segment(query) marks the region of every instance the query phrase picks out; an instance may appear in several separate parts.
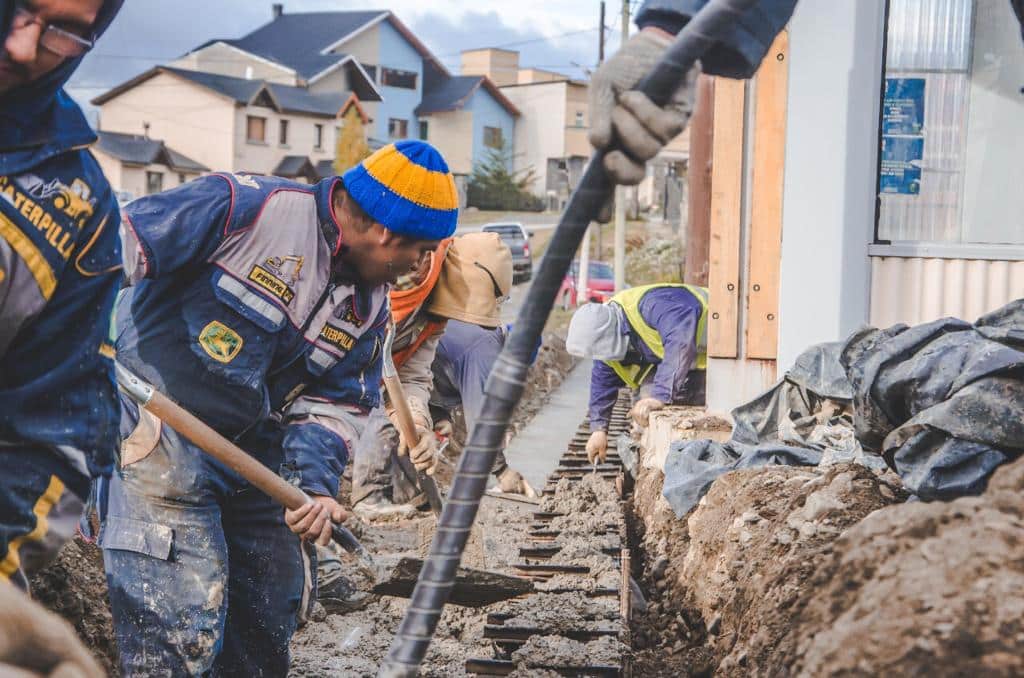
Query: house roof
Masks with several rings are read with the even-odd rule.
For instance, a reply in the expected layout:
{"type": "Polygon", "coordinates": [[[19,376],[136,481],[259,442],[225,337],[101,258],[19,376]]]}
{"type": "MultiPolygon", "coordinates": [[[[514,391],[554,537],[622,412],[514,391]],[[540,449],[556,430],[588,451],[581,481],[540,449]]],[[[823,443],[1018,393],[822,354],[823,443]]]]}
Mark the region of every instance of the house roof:
{"type": "Polygon", "coordinates": [[[166,146],[163,141],[149,138],[144,136],[105,131],[98,131],[97,149],[126,163],[138,165],[163,164],[175,170],[185,172],[209,172],[209,168],[166,146]]]}
{"type": "Polygon", "coordinates": [[[318,161],[315,166],[315,170],[319,178],[321,179],[335,176],[334,165],[334,161],[329,159],[318,161]]]}
{"type": "Polygon", "coordinates": [[[192,52],[221,42],[295,71],[298,76],[308,81],[314,79],[346,58],[346,54],[334,51],[355,34],[376,22],[388,20],[419,53],[425,60],[438,61],[418,38],[388,10],[359,11],[284,13],[241,38],[210,40],[197,47],[192,52]]]}
{"type": "MultiPolygon", "coordinates": [[[[304,88],[216,74],[164,66],[158,66],[94,99],[92,104],[101,105],[130,89],[161,73],[168,73],[220,94],[241,104],[252,104],[262,92],[266,92],[277,111],[306,114],[334,118],[349,100],[352,93],[315,94],[304,88]]],[[[379,97],[371,100],[380,101],[379,97]]]]}
{"type": "Polygon", "coordinates": [[[312,178],[317,175],[317,170],[307,156],[303,155],[288,155],[281,160],[272,172],[273,175],[286,178],[304,177],[308,178],[312,178]]]}
{"type": "Polygon", "coordinates": [[[480,87],[484,87],[493,98],[514,117],[520,116],[520,112],[489,78],[485,76],[454,76],[438,83],[432,88],[424,92],[424,96],[422,101],[415,111],[416,115],[423,116],[430,114],[460,110],[468,103],[472,96],[480,87]]]}

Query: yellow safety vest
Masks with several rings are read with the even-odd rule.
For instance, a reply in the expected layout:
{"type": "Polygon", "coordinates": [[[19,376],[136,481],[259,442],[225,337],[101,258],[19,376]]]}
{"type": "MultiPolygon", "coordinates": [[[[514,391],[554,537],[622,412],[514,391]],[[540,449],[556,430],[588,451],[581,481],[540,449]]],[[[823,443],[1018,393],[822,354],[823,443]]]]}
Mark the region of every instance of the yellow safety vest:
{"type": "MultiPolygon", "coordinates": [[[[702,308],[697,328],[697,356],[695,369],[704,370],[707,365],[707,339],[708,289],[684,284],[655,284],[626,289],[613,296],[610,302],[618,305],[622,308],[631,327],[652,352],[660,359],[664,359],[664,346],[660,334],[644,320],[640,313],[639,306],[643,297],[652,290],[669,287],[686,289],[698,299],[702,308]]],[[[655,366],[624,365],[619,361],[606,361],[627,386],[637,389],[655,366]]]]}

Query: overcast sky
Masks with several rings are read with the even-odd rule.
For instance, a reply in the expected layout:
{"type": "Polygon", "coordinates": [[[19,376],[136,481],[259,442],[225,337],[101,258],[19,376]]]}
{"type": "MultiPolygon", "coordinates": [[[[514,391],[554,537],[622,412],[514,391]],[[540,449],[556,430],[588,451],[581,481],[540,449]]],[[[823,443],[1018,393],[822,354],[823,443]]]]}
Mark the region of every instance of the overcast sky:
{"type": "MultiPolygon", "coordinates": [[[[369,4],[355,0],[284,0],[284,12],[390,9],[437,55],[454,74],[458,72],[460,50],[499,45],[521,51],[521,65],[557,70],[579,78],[582,67],[591,68],[597,60],[598,44],[599,0],[446,0],[430,3],[419,0],[398,0],[369,4]]],[[[127,0],[117,19],[76,73],[68,90],[82,103],[153,66],[173,59],[210,38],[238,38],[271,20],[271,1],[257,0],[127,0]]],[[[618,44],[620,2],[609,0],[606,21],[610,50],[618,44]]]]}

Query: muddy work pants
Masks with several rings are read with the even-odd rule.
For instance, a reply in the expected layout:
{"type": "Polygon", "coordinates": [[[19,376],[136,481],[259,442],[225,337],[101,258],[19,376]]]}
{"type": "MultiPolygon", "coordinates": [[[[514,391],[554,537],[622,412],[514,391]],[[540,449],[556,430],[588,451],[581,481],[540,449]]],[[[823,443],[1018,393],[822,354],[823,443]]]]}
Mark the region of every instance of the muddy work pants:
{"type": "MultiPolygon", "coordinates": [[[[311,599],[314,561],[284,522],[283,509],[224,466],[209,457],[146,412],[128,400],[122,399],[122,447],[118,470],[111,479],[107,510],[100,533],[123,675],[130,676],[285,676],[289,662],[288,643],[296,627],[299,609],[311,599]]],[[[270,468],[280,467],[280,447],[271,452],[249,449],[270,468]]]]}
{"type": "Polygon", "coordinates": [[[77,528],[85,499],[89,491],[89,477],[85,470],[85,457],[77,451],[21,444],[0,443],[0,555],[0,581],[9,581],[27,591],[27,576],[46,566],[56,555],[63,543],[72,536],[77,528]]]}

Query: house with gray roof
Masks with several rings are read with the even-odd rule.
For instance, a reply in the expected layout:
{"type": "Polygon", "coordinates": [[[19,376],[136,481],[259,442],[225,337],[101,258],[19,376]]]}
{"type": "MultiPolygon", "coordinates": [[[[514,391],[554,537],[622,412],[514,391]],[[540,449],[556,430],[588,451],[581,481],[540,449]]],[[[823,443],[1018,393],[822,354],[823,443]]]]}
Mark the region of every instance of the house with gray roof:
{"type": "Polygon", "coordinates": [[[98,141],[91,149],[109,181],[114,187],[121,202],[175,187],[210,171],[208,167],[169,147],[161,140],[142,135],[135,135],[101,131],[98,135],[98,141]]]}
{"type": "Polygon", "coordinates": [[[287,13],[282,5],[274,4],[271,21],[242,37],[209,40],[167,65],[158,66],[98,97],[101,129],[139,135],[144,124],[156,136],[216,170],[275,173],[302,179],[330,171],[342,115],[354,105],[362,118],[371,149],[396,140],[415,137],[432,142],[446,156],[460,186],[491,147],[511,149],[518,110],[487,77],[454,77],[418,38],[389,10],[287,13]]]}

